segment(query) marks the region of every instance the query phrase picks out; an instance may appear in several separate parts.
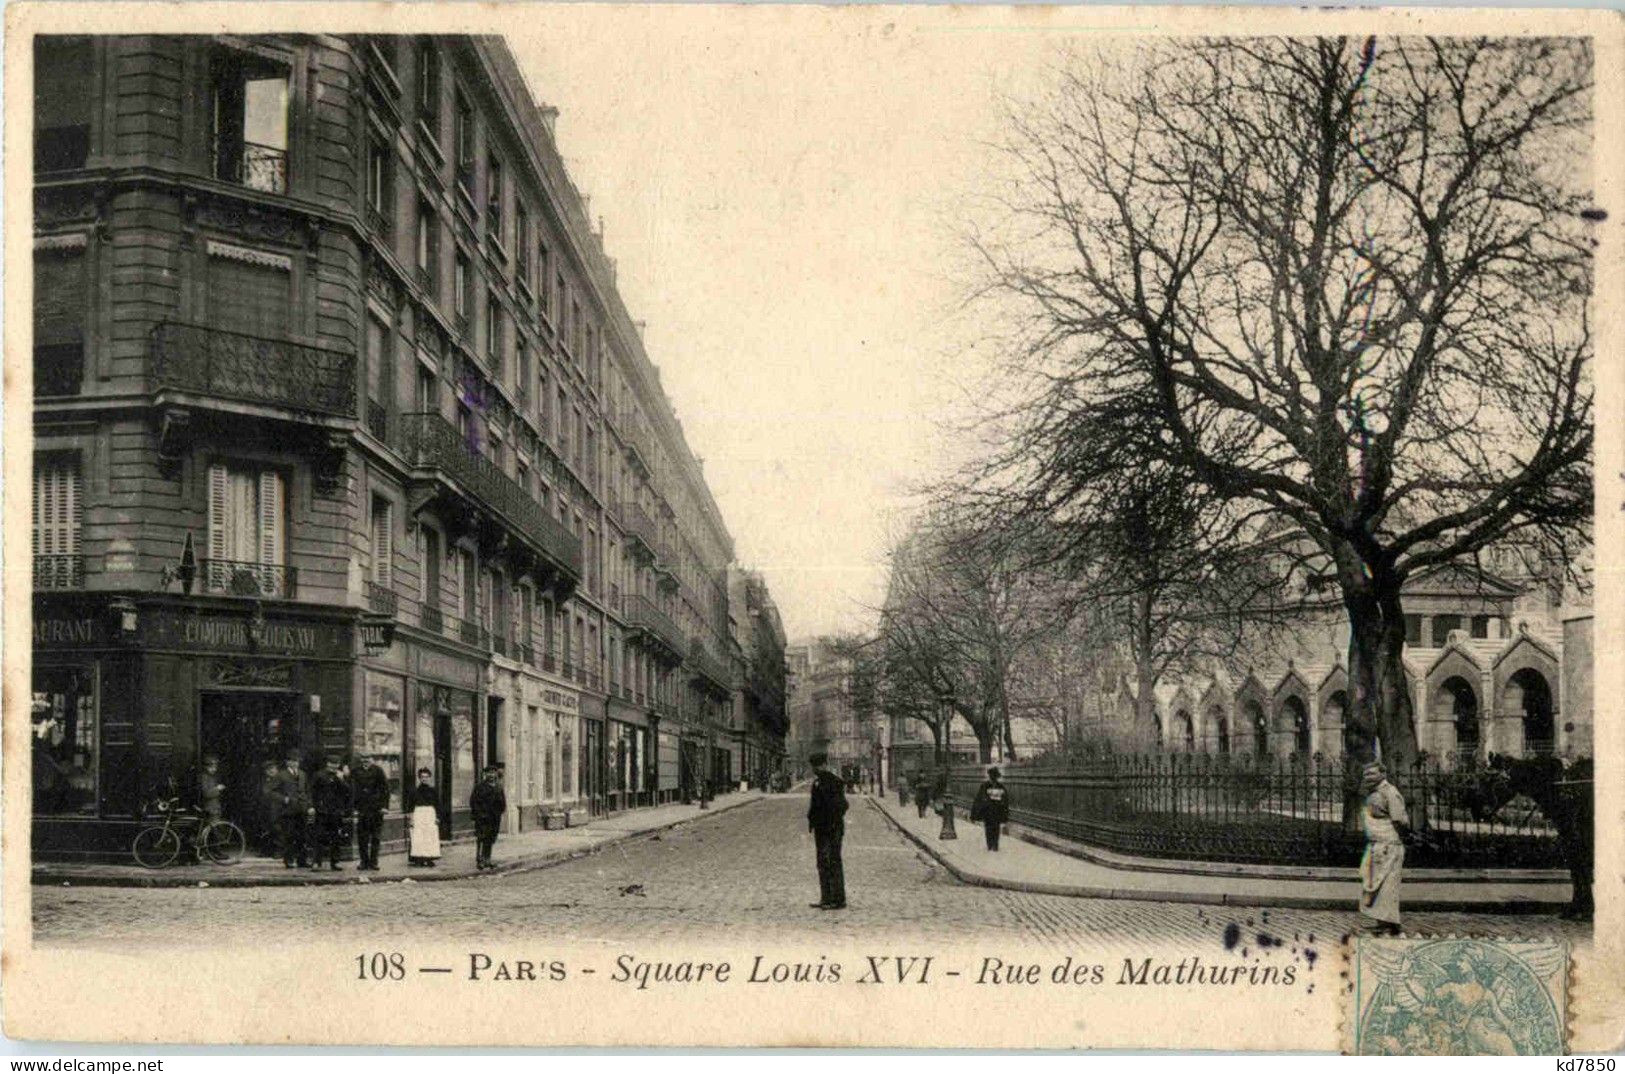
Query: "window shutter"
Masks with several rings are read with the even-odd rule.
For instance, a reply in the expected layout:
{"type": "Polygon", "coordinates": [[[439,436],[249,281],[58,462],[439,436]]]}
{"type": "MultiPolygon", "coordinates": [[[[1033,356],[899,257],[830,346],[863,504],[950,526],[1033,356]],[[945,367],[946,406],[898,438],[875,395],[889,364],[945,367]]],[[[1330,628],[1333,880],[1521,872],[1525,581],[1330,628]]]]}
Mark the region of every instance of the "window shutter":
{"type": "Polygon", "coordinates": [[[289,272],[282,268],[248,263],[223,257],[211,257],[208,269],[208,297],[210,318],[219,328],[253,335],[282,338],[291,330],[291,281],[289,272]]]}
{"type": "Polygon", "coordinates": [[[386,588],[390,587],[393,555],[392,536],[392,505],[386,500],[375,500],[373,512],[373,535],[372,539],[373,559],[373,579],[376,584],[386,588]]]}
{"type": "Polygon", "coordinates": [[[34,474],[34,497],[31,542],[32,555],[76,555],[80,552],[81,494],[81,479],[77,460],[56,459],[36,463],[34,474]]]}
{"type": "Polygon", "coordinates": [[[231,524],[231,515],[228,502],[228,473],[225,466],[216,464],[209,467],[208,535],[207,554],[211,560],[220,560],[228,558],[227,550],[230,544],[228,531],[231,524]]]}
{"type": "Polygon", "coordinates": [[[281,566],[284,561],[284,545],[282,480],[279,474],[273,471],[264,471],[259,476],[259,561],[263,564],[281,566]]]}

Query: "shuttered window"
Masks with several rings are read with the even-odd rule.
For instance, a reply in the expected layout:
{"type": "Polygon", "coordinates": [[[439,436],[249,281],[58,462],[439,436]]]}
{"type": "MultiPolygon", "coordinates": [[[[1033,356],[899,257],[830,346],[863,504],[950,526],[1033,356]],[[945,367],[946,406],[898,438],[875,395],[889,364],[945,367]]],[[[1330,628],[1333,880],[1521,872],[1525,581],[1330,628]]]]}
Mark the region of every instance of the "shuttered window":
{"type": "Polygon", "coordinates": [[[393,547],[392,506],[389,500],[376,496],[372,503],[371,532],[371,580],[381,587],[390,588],[392,580],[393,547]]]}
{"type": "Polygon", "coordinates": [[[285,516],[283,478],[276,471],[216,464],[209,467],[208,540],[208,564],[205,574],[205,589],[242,595],[290,596],[292,588],[285,569],[285,516]]]}
{"type": "Polygon", "coordinates": [[[75,455],[36,455],[34,466],[33,504],[31,539],[36,589],[79,588],[83,577],[81,558],[82,490],[79,458],[75,455]]]}
{"type": "Polygon", "coordinates": [[[285,268],[251,263],[227,257],[211,257],[208,263],[208,306],[212,322],[222,329],[263,337],[286,338],[292,329],[290,274],[285,268]]]}

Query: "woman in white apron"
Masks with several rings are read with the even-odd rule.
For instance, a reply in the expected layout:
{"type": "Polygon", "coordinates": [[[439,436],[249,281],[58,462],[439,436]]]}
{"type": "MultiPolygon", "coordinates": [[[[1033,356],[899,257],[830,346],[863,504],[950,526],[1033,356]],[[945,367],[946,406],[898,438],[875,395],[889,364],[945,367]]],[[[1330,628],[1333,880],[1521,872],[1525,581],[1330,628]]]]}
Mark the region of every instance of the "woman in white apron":
{"type": "Polygon", "coordinates": [[[418,770],[418,784],[411,797],[412,812],[409,839],[409,866],[432,867],[441,855],[439,831],[439,794],[432,782],[432,770],[426,767],[418,770]]]}

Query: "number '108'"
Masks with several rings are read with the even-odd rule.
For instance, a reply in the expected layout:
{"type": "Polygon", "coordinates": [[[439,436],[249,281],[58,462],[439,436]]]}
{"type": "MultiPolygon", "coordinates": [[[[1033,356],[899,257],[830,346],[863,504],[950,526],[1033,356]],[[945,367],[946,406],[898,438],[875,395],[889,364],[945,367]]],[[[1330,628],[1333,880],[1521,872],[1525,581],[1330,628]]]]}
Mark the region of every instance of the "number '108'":
{"type": "Polygon", "coordinates": [[[377,952],[370,954],[362,954],[355,956],[359,980],[403,980],[405,973],[403,955],[397,952],[386,953],[377,952]]]}

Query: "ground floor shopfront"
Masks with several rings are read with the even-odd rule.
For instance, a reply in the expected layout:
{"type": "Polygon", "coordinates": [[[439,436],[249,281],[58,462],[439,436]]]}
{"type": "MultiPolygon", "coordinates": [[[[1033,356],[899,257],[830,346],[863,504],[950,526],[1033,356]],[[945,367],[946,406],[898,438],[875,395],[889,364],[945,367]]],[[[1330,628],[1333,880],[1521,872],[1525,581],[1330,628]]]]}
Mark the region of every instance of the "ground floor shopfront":
{"type": "Polygon", "coordinates": [[[352,609],[216,598],[107,593],[101,594],[37,594],[34,601],[31,736],[33,854],[43,858],[128,860],[129,846],[155,798],[192,798],[202,757],[218,758],[223,811],[259,843],[268,827],[261,790],[266,768],[293,756],[311,768],[327,753],[346,753],[350,742],[357,613],[352,609]]]}

